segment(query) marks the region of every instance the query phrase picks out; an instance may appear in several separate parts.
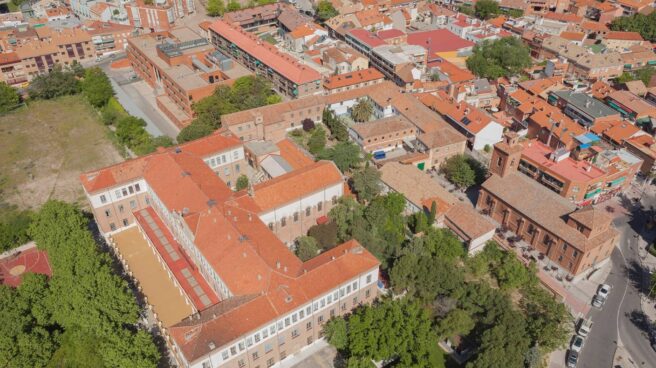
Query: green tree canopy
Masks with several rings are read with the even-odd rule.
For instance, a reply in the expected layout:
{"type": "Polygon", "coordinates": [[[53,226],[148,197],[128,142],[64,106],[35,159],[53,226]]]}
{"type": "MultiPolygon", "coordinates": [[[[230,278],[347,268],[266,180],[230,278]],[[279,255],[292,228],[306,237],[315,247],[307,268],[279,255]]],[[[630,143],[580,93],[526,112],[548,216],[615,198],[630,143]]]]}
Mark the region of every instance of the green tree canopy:
{"type": "Polygon", "coordinates": [[[46,99],[50,99],[61,96],[77,94],[80,90],[80,84],[75,75],[74,71],[67,69],[63,69],[60,65],[56,64],[50,73],[39,75],[32,79],[28,88],[29,95],[33,98],[46,99]]]}
{"type": "Polygon", "coordinates": [[[94,67],[85,70],[84,78],[81,83],[81,89],[83,94],[92,106],[99,108],[107,104],[110,98],[113,96],[114,92],[113,88],[106,74],[98,67],[94,67]]]}
{"type": "Polygon", "coordinates": [[[223,0],[208,0],[206,8],[206,12],[208,16],[215,17],[223,15],[225,11],[225,4],[223,0]]]}
{"type": "Polygon", "coordinates": [[[20,211],[15,208],[7,208],[0,211],[0,253],[26,243],[30,238],[28,234],[28,229],[31,222],[32,213],[28,211],[20,211]]]}
{"type": "Polygon", "coordinates": [[[358,198],[362,202],[369,202],[380,193],[381,189],[380,178],[380,173],[376,168],[372,167],[367,164],[364,168],[354,172],[351,178],[353,188],[358,198]]]}
{"type": "Polygon", "coordinates": [[[495,16],[500,13],[499,5],[496,1],[492,0],[481,0],[476,2],[474,9],[475,14],[477,18],[484,20],[491,18],[495,16]]]}
{"type": "Polygon", "coordinates": [[[326,137],[326,132],[321,126],[317,126],[312,132],[308,140],[308,148],[311,154],[316,155],[323,151],[327,142],[326,137]]]}
{"type": "Polygon", "coordinates": [[[359,147],[350,141],[338,142],[335,146],[324,150],[318,154],[318,159],[324,159],[333,161],[338,168],[343,172],[346,172],[355,168],[361,163],[362,159],[359,147]]]}
{"type": "Polygon", "coordinates": [[[447,338],[459,335],[466,336],[475,328],[475,322],[468,312],[461,309],[453,309],[442,319],[438,323],[436,327],[436,333],[441,338],[447,338]]]}
{"type": "Polygon", "coordinates": [[[319,247],[316,239],[310,236],[302,236],[296,239],[296,246],[295,253],[302,261],[306,261],[316,256],[319,251],[319,247]]]}
{"type": "Polygon", "coordinates": [[[374,111],[371,102],[364,98],[361,98],[351,109],[351,116],[355,122],[368,122],[372,115],[374,111]]]}
{"type": "Polygon", "coordinates": [[[243,174],[239,176],[236,182],[236,190],[239,191],[248,188],[249,184],[249,180],[247,176],[243,174]]]}
{"type": "Polygon", "coordinates": [[[455,155],[446,160],[441,170],[445,173],[447,179],[459,188],[465,188],[474,185],[476,182],[476,174],[469,164],[466,157],[463,155],[455,155]]]}
{"type": "Polygon", "coordinates": [[[316,7],[316,15],[319,20],[324,21],[336,16],[340,13],[337,11],[329,0],[320,0],[316,7]]]}
{"type": "Polygon", "coordinates": [[[322,120],[324,124],[329,130],[331,134],[331,138],[339,141],[343,142],[348,140],[348,132],[346,127],[334,114],[331,110],[326,108],[323,112],[322,120]]]}
{"type": "Polygon", "coordinates": [[[230,12],[236,11],[241,9],[240,3],[234,0],[230,0],[228,3],[227,7],[227,11],[230,12]]]}
{"type": "Polygon", "coordinates": [[[628,17],[618,17],[613,20],[610,25],[610,29],[614,31],[627,31],[640,33],[643,38],[652,42],[656,42],[656,12],[652,12],[648,15],[644,15],[639,13],[628,17]]]}
{"type": "Polygon", "coordinates": [[[335,347],[338,350],[342,351],[348,347],[348,340],[347,323],[345,319],[341,317],[337,317],[332,319],[328,321],[323,330],[324,333],[329,343],[335,347]]]}
{"type": "Polygon", "coordinates": [[[472,56],[469,57],[466,62],[468,69],[478,76],[483,78],[496,79],[503,76],[507,77],[517,75],[524,69],[532,65],[528,47],[523,44],[521,40],[515,37],[505,37],[492,42],[487,41],[477,44],[474,48],[472,56]]]}
{"type": "Polygon", "coordinates": [[[4,113],[9,111],[15,108],[20,102],[20,97],[16,89],[8,85],[4,82],[0,82],[0,113],[4,113]]]}

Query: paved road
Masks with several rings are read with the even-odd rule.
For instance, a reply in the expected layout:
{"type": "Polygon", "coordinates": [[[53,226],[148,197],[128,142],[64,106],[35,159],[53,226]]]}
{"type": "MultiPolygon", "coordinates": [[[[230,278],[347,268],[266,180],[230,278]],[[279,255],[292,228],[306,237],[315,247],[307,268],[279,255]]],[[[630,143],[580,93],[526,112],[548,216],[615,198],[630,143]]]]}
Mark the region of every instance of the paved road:
{"type": "Polygon", "coordinates": [[[640,296],[638,288],[644,277],[640,268],[635,266],[640,264],[638,253],[638,243],[633,228],[640,229],[642,218],[634,219],[638,224],[629,225],[629,217],[624,215],[615,219],[615,225],[620,232],[620,246],[613,251],[611,256],[612,268],[606,282],[613,287],[609,297],[602,310],[594,309],[589,313],[594,323],[591,334],[586,340],[586,344],[581,355],[579,368],[597,368],[612,367],[613,357],[618,339],[618,331],[621,342],[639,367],[656,367],[656,354],[651,348],[647,338],[641,329],[639,323],[632,322],[640,313],[640,296]]]}

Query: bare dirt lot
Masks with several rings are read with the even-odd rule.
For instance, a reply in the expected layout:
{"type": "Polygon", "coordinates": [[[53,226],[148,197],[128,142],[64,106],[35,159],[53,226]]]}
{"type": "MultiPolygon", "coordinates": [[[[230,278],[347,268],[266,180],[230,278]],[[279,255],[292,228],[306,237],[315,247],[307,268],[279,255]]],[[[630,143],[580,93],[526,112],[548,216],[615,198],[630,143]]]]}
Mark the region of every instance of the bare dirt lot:
{"type": "Polygon", "coordinates": [[[48,101],[36,101],[9,114],[0,117],[0,202],[7,202],[15,205],[22,209],[35,209],[49,199],[56,199],[84,204],[84,195],[78,176],[83,172],[122,161],[123,159],[108,137],[108,129],[103,125],[95,111],[79,96],[68,96],[48,101]]]}

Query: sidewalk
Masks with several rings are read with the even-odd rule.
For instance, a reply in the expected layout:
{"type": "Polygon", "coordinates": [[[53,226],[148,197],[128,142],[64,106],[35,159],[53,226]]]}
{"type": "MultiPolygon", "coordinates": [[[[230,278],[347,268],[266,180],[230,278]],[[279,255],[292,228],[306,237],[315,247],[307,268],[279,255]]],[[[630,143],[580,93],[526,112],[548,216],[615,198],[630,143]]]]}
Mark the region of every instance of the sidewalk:
{"type": "Polygon", "coordinates": [[[613,367],[619,366],[623,368],[638,368],[638,366],[632,359],[629,354],[621,343],[618,345],[614,356],[613,367]]]}

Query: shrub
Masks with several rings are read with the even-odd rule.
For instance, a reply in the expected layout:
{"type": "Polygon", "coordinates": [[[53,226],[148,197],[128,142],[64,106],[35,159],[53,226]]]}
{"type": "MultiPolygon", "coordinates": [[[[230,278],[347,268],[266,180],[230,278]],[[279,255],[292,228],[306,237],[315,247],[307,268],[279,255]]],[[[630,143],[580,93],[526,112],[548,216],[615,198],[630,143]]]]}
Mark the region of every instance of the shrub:
{"type": "Polygon", "coordinates": [[[333,222],[328,222],[328,223],[316,225],[310,228],[307,234],[315,239],[316,239],[320,246],[324,251],[333,248],[337,243],[337,225],[333,222]]]}

